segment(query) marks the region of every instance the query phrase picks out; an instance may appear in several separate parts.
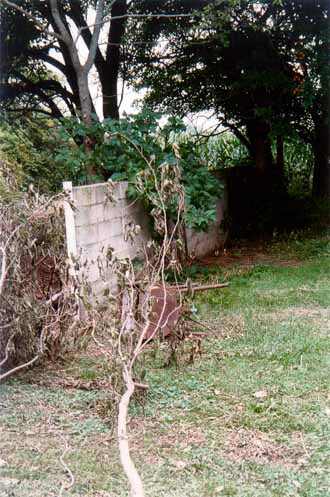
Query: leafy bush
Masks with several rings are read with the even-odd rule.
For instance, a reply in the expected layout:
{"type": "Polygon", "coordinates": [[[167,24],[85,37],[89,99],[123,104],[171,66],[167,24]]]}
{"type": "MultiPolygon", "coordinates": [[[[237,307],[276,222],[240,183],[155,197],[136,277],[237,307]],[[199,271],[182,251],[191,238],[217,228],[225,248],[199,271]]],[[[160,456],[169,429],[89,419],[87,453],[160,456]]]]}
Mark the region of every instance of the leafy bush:
{"type": "MultiPolygon", "coordinates": [[[[129,180],[129,193],[132,197],[137,196],[148,206],[148,199],[154,187],[154,181],[144,182],[144,192],[136,188],[136,180],[148,167],[152,167],[157,176],[161,176],[163,167],[167,166],[174,167],[177,163],[181,172],[181,180],[185,190],[185,220],[188,225],[198,230],[206,230],[210,222],[215,219],[216,207],[216,200],[222,196],[222,186],[219,182],[209,171],[207,162],[199,157],[194,139],[187,140],[182,143],[174,143],[176,134],[185,132],[186,128],[182,121],[176,118],[169,118],[163,127],[159,127],[158,122],[159,115],[148,111],[144,111],[139,114],[128,116],[118,121],[106,119],[101,123],[95,120],[92,126],[87,126],[76,119],[66,120],[61,128],[61,139],[65,145],[57,152],[56,161],[61,167],[71,172],[70,179],[79,184],[107,179],[115,181],[129,180]],[[88,176],[86,172],[93,168],[94,176],[88,176]],[[90,144],[87,148],[86,141],[90,144]]],[[[175,214],[175,201],[168,207],[171,215],[175,214]]]]}
{"type": "Polygon", "coordinates": [[[24,188],[27,188],[29,184],[33,183],[41,192],[61,191],[63,177],[65,173],[58,163],[55,167],[54,161],[55,149],[58,145],[58,141],[56,135],[56,130],[51,120],[38,116],[37,119],[32,116],[16,119],[14,123],[10,123],[6,120],[2,120],[0,128],[0,152],[1,158],[12,165],[17,177],[24,188]]]}
{"type": "Polygon", "coordinates": [[[311,193],[313,168],[313,153],[310,145],[307,144],[298,139],[293,139],[293,138],[285,142],[284,146],[285,166],[285,174],[288,196],[301,198],[305,197],[311,193]]]}
{"type": "Polygon", "coordinates": [[[212,136],[204,143],[199,146],[199,156],[208,162],[211,168],[219,170],[244,165],[251,165],[252,161],[250,157],[247,149],[235,135],[229,131],[225,131],[218,136],[212,136]]]}

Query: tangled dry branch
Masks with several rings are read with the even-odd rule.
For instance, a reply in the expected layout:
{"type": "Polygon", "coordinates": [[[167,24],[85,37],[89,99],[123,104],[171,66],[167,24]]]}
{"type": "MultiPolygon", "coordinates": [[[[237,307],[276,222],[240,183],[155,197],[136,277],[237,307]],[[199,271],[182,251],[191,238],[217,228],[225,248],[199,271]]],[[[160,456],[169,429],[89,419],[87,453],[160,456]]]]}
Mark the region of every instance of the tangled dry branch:
{"type": "MultiPolygon", "coordinates": [[[[0,358],[0,367],[7,366],[7,371],[0,376],[0,380],[33,363],[46,354],[54,356],[88,330],[95,342],[111,361],[112,375],[112,387],[118,402],[117,432],[121,463],[130,485],[131,497],[145,497],[143,483],[131,457],[127,426],[129,404],[136,390],[148,388],[139,377],[138,364],[149,345],[162,337],[170,320],[178,321],[179,312],[183,305],[183,292],[175,292],[174,304],[169,311],[169,299],[173,299],[173,292],[169,293],[166,278],[168,268],[175,277],[180,271],[184,245],[183,236],[185,201],[178,165],[165,163],[157,167],[152,159],[144,158],[147,167],[137,180],[137,188],[150,196],[154,226],[159,241],[152,240],[143,247],[144,262],[137,265],[134,260],[118,258],[110,247],[106,249],[107,257],[98,259],[100,273],[106,281],[110,272],[117,282],[116,296],[108,289],[106,305],[101,305],[91,292],[86,276],[86,268],[79,268],[73,281],[66,258],[62,211],[63,196],[48,198],[41,196],[31,188],[26,194],[8,186],[12,179],[3,175],[1,197],[10,200],[0,202],[1,230],[0,250],[2,255],[1,259],[0,294],[1,303],[0,344],[3,354],[0,358]],[[81,302],[84,307],[84,322],[77,325],[78,307],[81,302]],[[109,346],[103,348],[102,339],[106,339],[109,346]],[[150,181],[155,186],[150,194],[150,181]],[[115,305],[121,301],[120,311],[115,305]],[[173,204],[175,215],[170,216],[168,212],[173,212],[173,204]],[[155,313],[155,300],[159,307],[155,313]]],[[[136,226],[129,226],[129,237],[133,239],[138,230],[136,226]]]]}
{"type": "Polygon", "coordinates": [[[0,381],[23,368],[31,365],[45,355],[54,357],[76,340],[78,331],[76,325],[77,303],[72,291],[73,282],[69,277],[67,269],[62,208],[63,194],[48,197],[40,194],[31,186],[27,192],[19,191],[14,178],[2,162],[0,181],[0,335],[0,381]]]}
{"type": "MultiPolygon", "coordinates": [[[[138,177],[136,187],[150,196],[154,226],[159,242],[151,241],[143,247],[144,263],[137,268],[134,260],[118,258],[110,247],[107,252],[106,269],[100,264],[100,272],[105,275],[110,273],[117,279],[117,289],[116,302],[121,301],[121,309],[115,320],[116,313],[105,314],[104,310],[96,316],[95,306],[87,305],[89,320],[94,323],[93,338],[103,352],[108,353],[95,335],[95,322],[99,331],[103,328],[102,336],[110,340],[113,349],[112,358],[113,365],[117,364],[118,375],[114,389],[117,393],[118,405],[117,432],[121,463],[130,485],[130,496],[135,497],[144,497],[143,483],[131,457],[127,429],[128,407],[136,389],[147,388],[139,378],[137,365],[147,347],[163,336],[168,323],[174,315],[178,316],[182,304],[183,296],[182,292],[176,292],[175,304],[169,312],[168,299],[173,297],[173,292],[169,294],[166,279],[167,270],[171,269],[172,274],[177,274],[181,269],[180,261],[183,248],[182,237],[183,216],[185,207],[184,190],[181,183],[180,170],[177,164],[164,164],[156,166],[152,158],[150,160],[143,156],[147,167],[138,177]],[[169,218],[168,203],[175,204],[175,217],[169,218]],[[158,300],[158,309],[155,313],[155,300],[158,300]],[[150,194],[150,182],[155,186],[150,194]]],[[[134,233],[138,232],[135,226],[130,226],[130,238],[134,238],[134,233]]],[[[112,377],[115,378],[114,370],[112,377]]]]}

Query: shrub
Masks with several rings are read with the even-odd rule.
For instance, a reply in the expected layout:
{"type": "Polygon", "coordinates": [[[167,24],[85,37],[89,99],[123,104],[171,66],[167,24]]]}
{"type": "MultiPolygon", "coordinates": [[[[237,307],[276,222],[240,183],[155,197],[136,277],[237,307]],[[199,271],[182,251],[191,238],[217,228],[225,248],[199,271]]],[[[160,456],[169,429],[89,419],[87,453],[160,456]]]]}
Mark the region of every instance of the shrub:
{"type": "MultiPolygon", "coordinates": [[[[111,179],[115,181],[128,180],[130,184],[128,193],[133,197],[137,195],[147,206],[151,206],[148,197],[152,193],[155,181],[145,182],[143,192],[136,187],[136,179],[148,168],[147,163],[151,164],[156,175],[160,178],[163,167],[173,167],[178,163],[181,173],[181,180],[185,190],[185,220],[187,225],[198,230],[206,230],[210,222],[215,219],[216,207],[216,200],[222,196],[223,187],[219,182],[209,171],[208,163],[200,158],[197,152],[196,144],[193,138],[182,143],[174,143],[176,134],[185,132],[186,128],[182,121],[176,118],[169,118],[164,126],[159,128],[157,118],[160,116],[147,110],[139,114],[128,116],[118,121],[105,119],[102,123],[96,120],[92,126],[87,126],[75,119],[66,120],[61,129],[61,138],[65,144],[57,153],[56,161],[67,170],[71,169],[71,179],[79,184],[107,179],[111,179]],[[92,145],[87,150],[83,142],[87,138],[92,145]],[[93,168],[94,176],[88,178],[87,171],[93,168]]],[[[176,210],[175,201],[169,207],[169,214],[173,216],[176,210]]]]}
{"type": "Polygon", "coordinates": [[[20,176],[20,181],[21,187],[27,189],[29,184],[33,183],[38,190],[45,193],[60,191],[62,187],[62,182],[65,172],[60,166],[54,162],[55,150],[58,145],[56,130],[51,120],[39,116],[36,120],[32,117],[23,117],[16,119],[14,123],[10,123],[6,120],[2,120],[0,128],[0,157],[8,164],[12,164],[16,177],[20,176]]]}

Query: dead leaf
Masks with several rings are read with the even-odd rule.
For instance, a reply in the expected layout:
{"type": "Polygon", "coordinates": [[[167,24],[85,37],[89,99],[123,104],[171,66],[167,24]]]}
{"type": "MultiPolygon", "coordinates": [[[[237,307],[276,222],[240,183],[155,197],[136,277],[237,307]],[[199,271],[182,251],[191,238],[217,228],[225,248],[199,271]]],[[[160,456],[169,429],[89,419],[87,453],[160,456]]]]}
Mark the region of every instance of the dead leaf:
{"type": "Polygon", "coordinates": [[[268,392],[265,390],[261,390],[259,391],[258,391],[253,394],[255,398],[260,399],[264,399],[268,397],[268,392]]]}
{"type": "Polygon", "coordinates": [[[179,470],[182,470],[186,468],[187,466],[187,462],[180,460],[176,460],[178,461],[174,461],[174,463],[175,467],[179,470]]]}

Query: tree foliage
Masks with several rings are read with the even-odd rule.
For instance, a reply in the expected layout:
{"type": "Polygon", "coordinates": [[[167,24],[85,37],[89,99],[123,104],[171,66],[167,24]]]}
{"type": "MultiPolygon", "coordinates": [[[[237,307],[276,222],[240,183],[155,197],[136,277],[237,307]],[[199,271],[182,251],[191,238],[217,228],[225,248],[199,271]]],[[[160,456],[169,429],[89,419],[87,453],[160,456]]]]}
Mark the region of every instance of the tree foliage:
{"type": "MultiPolygon", "coordinates": [[[[83,183],[92,179],[86,173],[92,164],[97,175],[92,180],[99,180],[103,178],[108,178],[115,181],[128,180],[130,184],[129,191],[132,196],[137,196],[149,206],[148,196],[153,194],[154,182],[152,178],[146,182],[142,194],[137,187],[137,181],[145,173],[146,163],[146,157],[153,164],[156,175],[160,177],[165,166],[173,167],[178,162],[185,191],[185,220],[189,226],[199,229],[206,230],[209,224],[215,217],[215,205],[216,199],[221,197],[222,187],[218,181],[208,170],[209,164],[200,157],[193,138],[177,144],[173,142],[175,135],[187,129],[181,120],[176,118],[169,118],[165,126],[159,127],[157,120],[158,115],[148,111],[139,114],[128,116],[117,121],[105,119],[102,123],[96,120],[92,126],[87,126],[83,123],[75,119],[68,120],[62,130],[62,136],[63,144],[66,137],[66,143],[57,154],[57,162],[67,169],[71,168],[71,175],[77,183],[83,183]],[[96,144],[87,151],[84,147],[82,140],[87,135],[96,144]],[[80,137],[81,145],[76,145],[80,137]]],[[[177,208],[175,198],[172,205],[169,201],[168,209],[173,218],[177,208]]]]}
{"type": "MultiPolygon", "coordinates": [[[[315,193],[322,193],[320,171],[329,170],[329,151],[325,139],[328,130],[326,126],[329,103],[329,3],[324,0],[317,2],[292,0],[242,1],[189,2],[183,1],[167,2],[165,7],[169,13],[177,8],[195,10],[194,17],[181,20],[175,24],[170,20],[153,18],[135,22],[127,32],[130,45],[129,72],[130,81],[137,88],[147,88],[146,101],[155,108],[165,111],[175,110],[183,115],[192,112],[207,110],[215,112],[216,116],[235,133],[250,151],[250,155],[260,172],[277,168],[276,175],[281,174],[283,160],[280,142],[287,137],[299,134],[302,139],[313,146],[315,157],[315,193]],[[272,141],[279,139],[278,156],[272,152],[272,141]]],[[[151,7],[152,2],[146,0],[134,5],[139,12],[151,7]]],[[[330,185],[327,179],[324,184],[330,185]]]]}
{"type": "Polygon", "coordinates": [[[88,78],[93,63],[102,91],[104,117],[118,118],[118,106],[117,83],[120,58],[120,45],[124,30],[125,18],[121,18],[127,10],[126,0],[77,0],[73,2],[66,0],[51,0],[44,2],[31,2],[24,0],[20,2],[1,0],[0,5],[2,21],[1,96],[2,106],[11,111],[21,111],[32,110],[49,114],[57,118],[62,116],[64,112],[69,112],[73,115],[85,115],[85,119],[91,119],[90,115],[95,109],[91,96],[88,78]],[[84,44],[89,56],[85,62],[79,54],[84,44]],[[95,24],[91,26],[92,21],[90,15],[94,8],[96,12],[95,24]],[[101,31],[106,40],[102,45],[101,31]],[[110,21],[110,17],[121,17],[110,21]],[[16,36],[19,27],[20,37],[16,36]]]}
{"type": "Polygon", "coordinates": [[[47,117],[39,116],[38,119],[33,114],[22,116],[13,120],[3,119],[0,125],[0,153],[1,159],[7,163],[12,165],[12,171],[15,172],[17,179],[19,178],[20,188],[26,190],[31,183],[42,193],[58,191],[62,189],[62,183],[65,172],[59,165],[54,169],[54,157],[59,143],[59,139],[56,126],[52,120],[47,117]]]}

